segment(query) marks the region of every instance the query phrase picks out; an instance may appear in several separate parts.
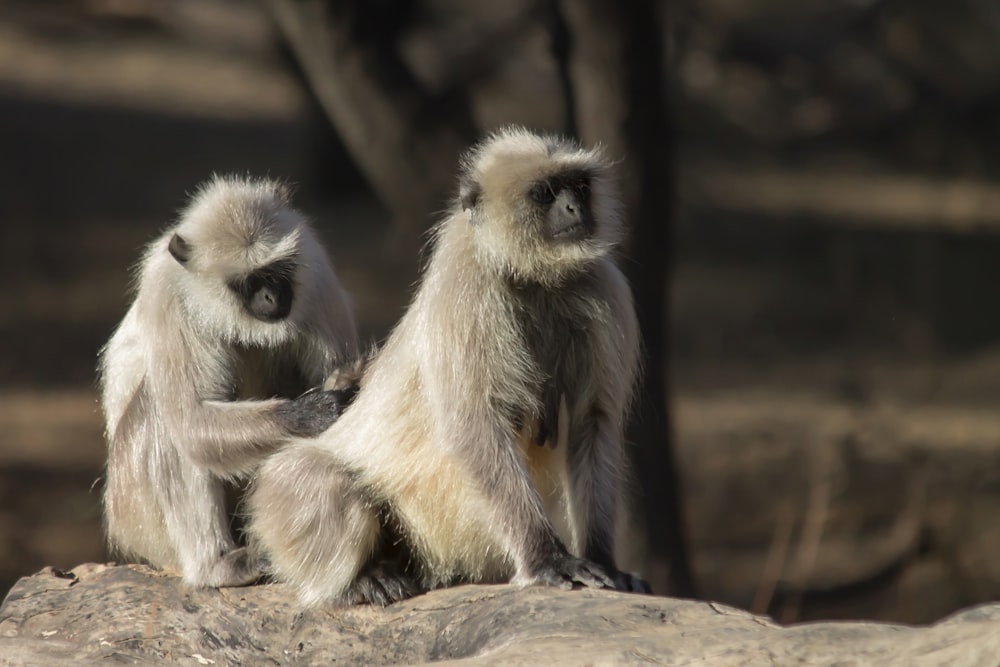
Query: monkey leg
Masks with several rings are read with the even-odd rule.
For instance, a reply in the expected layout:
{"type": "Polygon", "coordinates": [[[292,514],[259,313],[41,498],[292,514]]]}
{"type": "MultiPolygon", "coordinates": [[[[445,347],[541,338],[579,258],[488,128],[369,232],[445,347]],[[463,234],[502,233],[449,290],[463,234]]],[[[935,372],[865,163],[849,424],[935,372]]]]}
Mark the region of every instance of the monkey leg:
{"type": "Polygon", "coordinates": [[[370,603],[382,606],[409,597],[419,591],[412,579],[392,563],[377,562],[381,544],[381,525],[378,505],[329,454],[318,448],[306,445],[289,447],[266,460],[258,472],[248,500],[249,516],[248,532],[253,548],[263,553],[276,577],[295,586],[304,605],[312,605],[331,599],[342,604],[370,603]]]}
{"type": "Polygon", "coordinates": [[[165,523],[166,531],[176,553],[176,557],[184,580],[191,585],[210,587],[241,586],[251,583],[261,576],[261,569],[245,550],[236,546],[230,531],[223,483],[208,472],[178,458],[172,468],[162,467],[166,479],[154,482],[165,523]]]}
{"type": "Polygon", "coordinates": [[[420,594],[426,590],[417,583],[415,579],[406,573],[400,564],[389,561],[372,562],[366,566],[341,597],[340,602],[345,605],[350,605],[366,603],[379,606],[385,606],[420,594]]]}

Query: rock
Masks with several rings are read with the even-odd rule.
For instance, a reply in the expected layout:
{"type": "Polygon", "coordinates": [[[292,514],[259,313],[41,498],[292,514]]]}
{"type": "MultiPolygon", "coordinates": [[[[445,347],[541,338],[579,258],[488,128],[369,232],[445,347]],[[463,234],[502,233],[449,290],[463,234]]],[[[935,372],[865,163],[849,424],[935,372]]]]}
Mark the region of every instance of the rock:
{"type": "Polygon", "coordinates": [[[681,664],[748,665],[813,664],[995,665],[1000,652],[1000,603],[969,609],[927,628],[856,622],[819,623],[782,627],[769,619],[715,603],[589,590],[518,589],[508,586],[464,586],[436,591],[387,608],[299,609],[289,588],[280,584],[216,590],[186,588],[178,578],[143,566],[83,564],[69,573],[49,568],[17,582],[0,607],[0,665],[73,663],[78,666],[113,662],[155,664],[167,661],[193,665],[360,664],[407,664],[452,661],[456,664],[681,664]]]}

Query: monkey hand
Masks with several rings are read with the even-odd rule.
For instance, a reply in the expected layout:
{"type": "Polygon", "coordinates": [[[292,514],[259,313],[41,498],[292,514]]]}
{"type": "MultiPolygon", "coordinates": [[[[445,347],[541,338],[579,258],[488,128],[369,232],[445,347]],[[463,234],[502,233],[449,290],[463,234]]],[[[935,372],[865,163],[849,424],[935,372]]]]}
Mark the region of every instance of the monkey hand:
{"type": "Polygon", "coordinates": [[[513,583],[525,585],[543,585],[557,587],[568,590],[573,588],[577,584],[593,588],[605,588],[612,589],[616,588],[615,581],[607,575],[603,568],[595,563],[586,559],[575,557],[565,551],[554,556],[525,576],[518,575],[513,583]]]}
{"type": "Polygon", "coordinates": [[[297,398],[284,402],[279,408],[280,418],[290,434],[299,437],[313,437],[324,431],[337,420],[349,403],[351,397],[346,395],[344,391],[338,390],[327,391],[319,388],[315,388],[306,392],[297,398]]]}

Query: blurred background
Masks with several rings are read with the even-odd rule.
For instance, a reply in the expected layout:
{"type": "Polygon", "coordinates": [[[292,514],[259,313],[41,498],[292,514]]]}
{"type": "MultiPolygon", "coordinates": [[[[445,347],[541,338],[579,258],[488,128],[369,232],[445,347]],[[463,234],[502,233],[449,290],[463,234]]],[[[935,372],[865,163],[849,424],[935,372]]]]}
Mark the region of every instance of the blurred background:
{"type": "Polygon", "coordinates": [[[628,5],[600,0],[242,2],[235,0],[0,0],[0,276],[0,542],[0,591],[39,568],[106,560],[98,512],[104,451],[94,372],[97,352],[127,308],[131,268],[144,244],[170,223],[196,185],[215,171],[265,174],[297,183],[296,205],[313,218],[355,303],[365,340],[383,340],[410,296],[425,230],[449,197],[458,153],[485,129],[516,122],[604,143],[621,164],[633,235],[622,260],[637,295],[648,355],[644,390],[630,434],[634,496],[620,543],[622,564],[647,574],[657,591],[719,600],[790,622],[823,618],[871,618],[924,623],[1000,594],[1000,314],[993,297],[1000,278],[1000,6],[991,0],[821,0],[645,0],[628,5]]]}

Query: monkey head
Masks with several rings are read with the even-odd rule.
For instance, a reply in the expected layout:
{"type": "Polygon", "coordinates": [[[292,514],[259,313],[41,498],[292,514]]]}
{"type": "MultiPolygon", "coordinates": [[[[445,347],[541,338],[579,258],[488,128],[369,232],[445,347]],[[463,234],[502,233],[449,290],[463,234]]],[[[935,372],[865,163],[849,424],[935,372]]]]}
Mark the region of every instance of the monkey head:
{"type": "Polygon", "coordinates": [[[610,252],[621,236],[620,205],[610,177],[610,163],[599,149],[585,149],[573,142],[554,136],[541,136],[520,128],[506,128],[491,135],[469,152],[464,159],[457,206],[468,214],[468,224],[472,227],[477,250],[483,260],[517,280],[550,284],[559,282],[610,252]]]}
{"type": "Polygon", "coordinates": [[[301,242],[312,233],[304,219],[290,207],[287,189],[270,181],[216,177],[199,190],[182,216],[182,222],[170,237],[165,250],[171,256],[184,287],[179,296],[191,306],[187,313],[200,325],[229,342],[269,346],[295,335],[297,319],[308,316],[299,306],[310,301],[301,293],[311,287],[299,279],[299,266],[324,259],[302,257],[303,249],[319,245],[301,242]]]}

